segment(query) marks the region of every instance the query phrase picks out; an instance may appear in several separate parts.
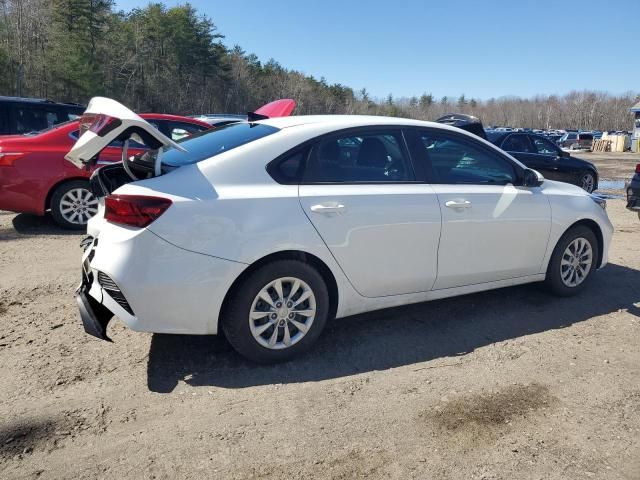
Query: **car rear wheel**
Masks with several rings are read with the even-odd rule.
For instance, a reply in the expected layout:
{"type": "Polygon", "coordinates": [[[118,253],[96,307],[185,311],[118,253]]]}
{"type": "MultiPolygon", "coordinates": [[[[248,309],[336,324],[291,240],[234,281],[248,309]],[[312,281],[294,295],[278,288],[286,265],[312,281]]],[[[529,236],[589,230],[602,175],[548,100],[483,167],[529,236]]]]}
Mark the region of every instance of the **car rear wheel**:
{"type": "Polygon", "coordinates": [[[596,237],[592,230],[584,226],[576,226],[565,233],[557,243],[548,266],[545,282],[551,292],[560,296],[570,296],[578,293],[584,288],[597,266],[597,260],[599,256],[599,248],[596,237]]]}
{"type": "Polygon", "coordinates": [[[81,180],[76,180],[64,183],[56,188],[51,198],[51,211],[54,221],[63,228],[72,229],[84,229],[89,219],[98,212],[98,201],[90,191],[88,182],[81,180]]]}
{"type": "Polygon", "coordinates": [[[593,193],[595,186],[595,177],[593,173],[589,172],[585,172],[581,177],[580,184],[581,188],[582,188],[589,193],[593,193]]]}
{"type": "Polygon", "coordinates": [[[287,360],[308,350],[318,338],[326,323],[329,310],[329,296],[327,287],[321,275],[310,265],[298,260],[280,260],[264,265],[255,271],[236,287],[222,318],[223,330],[230,343],[240,354],[253,361],[260,363],[273,363],[287,360]]]}

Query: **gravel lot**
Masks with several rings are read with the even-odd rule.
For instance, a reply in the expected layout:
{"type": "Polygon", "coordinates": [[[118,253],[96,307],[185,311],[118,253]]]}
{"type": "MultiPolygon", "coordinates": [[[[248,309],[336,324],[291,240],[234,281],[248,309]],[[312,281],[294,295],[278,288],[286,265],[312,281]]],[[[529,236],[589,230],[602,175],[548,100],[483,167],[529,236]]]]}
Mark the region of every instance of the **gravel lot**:
{"type": "Polygon", "coordinates": [[[535,284],[368,314],[331,322],[314,352],[289,364],[267,367],[253,366],[235,354],[222,338],[137,334],[114,322],[110,328],[113,345],[83,334],[72,293],[79,280],[80,234],[68,234],[54,227],[50,220],[0,211],[0,478],[273,478],[568,479],[640,479],[640,223],[637,216],[625,210],[623,200],[609,200],[609,213],[616,228],[608,267],[599,272],[583,295],[567,299],[551,298],[535,284]]]}

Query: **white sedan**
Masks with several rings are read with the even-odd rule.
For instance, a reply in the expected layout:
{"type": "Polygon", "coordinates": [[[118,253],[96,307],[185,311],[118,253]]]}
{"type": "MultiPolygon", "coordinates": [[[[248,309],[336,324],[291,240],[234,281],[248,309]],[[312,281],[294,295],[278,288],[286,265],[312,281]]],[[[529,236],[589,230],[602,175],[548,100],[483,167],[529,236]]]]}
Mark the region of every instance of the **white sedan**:
{"type": "Polygon", "coordinates": [[[79,166],[91,161],[113,139],[137,138],[151,147],[148,152],[101,169],[91,178],[94,191],[101,199],[98,214],[90,220],[83,259],[83,275],[77,298],[86,332],[107,340],[106,326],[114,314],[136,331],[184,334],[215,334],[222,329],[237,352],[257,362],[281,361],[307,350],[315,342],[329,318],[543,280],[554,294],[571,295],[583,289],[595,270],[605,265],[613,229],[605,210],[605,202],[573,185],[546,180],[488,142],[454,127],[415,120],[367,116],[299,116],[266,119],[257,116],[174,143],[125,107],[110,99],[94,98],[86,111],[97,119],[66,157],[79,166]]]}

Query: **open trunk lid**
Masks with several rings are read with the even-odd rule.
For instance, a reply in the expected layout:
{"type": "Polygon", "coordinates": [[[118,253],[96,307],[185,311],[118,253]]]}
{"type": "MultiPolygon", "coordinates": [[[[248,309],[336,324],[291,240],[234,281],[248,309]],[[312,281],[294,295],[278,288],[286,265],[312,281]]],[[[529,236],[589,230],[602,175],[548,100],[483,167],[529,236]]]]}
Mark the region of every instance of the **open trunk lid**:
{"type": "Polygon", "coordinates": [[[81,135],[65,158],[79,168],[84,168],[106,147],[115,140],[127,140],[133,136],[138,136],[150,149],[157,149],[168,146],[184,151],[181,146],[166,136],[138,115],[120,103],[112,99],[101,97],[94,97],[90,101],[80,121],[81,129],[81,135]]]}

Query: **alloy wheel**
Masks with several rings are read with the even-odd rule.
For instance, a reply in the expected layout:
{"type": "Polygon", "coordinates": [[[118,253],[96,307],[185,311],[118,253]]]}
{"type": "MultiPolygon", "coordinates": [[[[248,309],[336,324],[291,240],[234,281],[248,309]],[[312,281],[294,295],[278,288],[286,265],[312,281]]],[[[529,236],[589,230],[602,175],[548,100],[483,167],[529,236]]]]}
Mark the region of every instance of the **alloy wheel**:
{"type": "Polygon", "coordinates": [[[587,173],[582,176],[581,183],[582,188],[589,193],[593,193],[595,181],[593,176],[591,173],[587,173]]]}
{"type": "Polygon", "coordinates": [[[283,277],[272,281],[263,287],[256,296],[251,306],[249,317],[250,329],[254,339],[262,346],[269,349],[284,349],[296,344],[308,333],[313,323],[316,313],[316,298],[314,293],[307,283],[300,279],[293,277],[283,277]]]}
{"type": "Polygon", "coordinates": [[[86,224],[91,217],[97,213],[98,209],[98,201],[88,189],[82,188],[74,188],[65,193],[60,200],[60,213],[64,219],[70,223],[80,225],[86,224]]]}
{"type": "Polygon", "coordinates": [[[581,284],[587,277],[591,269],[593,261],[593,251],[590,242],[582,237],[578,237],[569,244],[563,253],[560,265],[560,272],[562,281],[566,287],[575,287],[581,284]]]}

